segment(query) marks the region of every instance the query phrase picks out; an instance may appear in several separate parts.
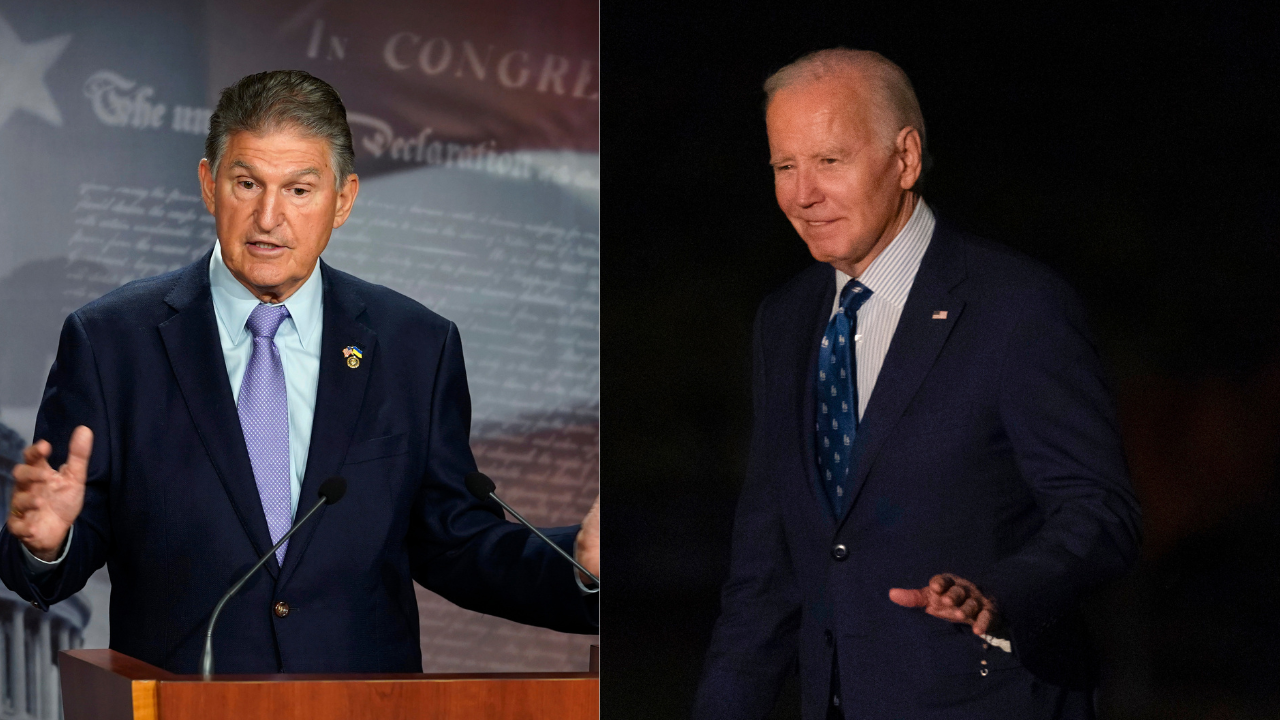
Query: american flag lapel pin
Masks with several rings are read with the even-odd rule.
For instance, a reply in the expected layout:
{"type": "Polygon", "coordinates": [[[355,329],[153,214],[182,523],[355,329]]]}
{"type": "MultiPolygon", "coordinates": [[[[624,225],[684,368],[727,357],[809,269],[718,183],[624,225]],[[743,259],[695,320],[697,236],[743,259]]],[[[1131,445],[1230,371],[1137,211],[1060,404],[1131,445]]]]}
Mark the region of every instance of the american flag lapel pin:
{"type": "Polygon", "coordinates": [[[354,369],[359,367],[361,358],[363,357],[363,352],[358,346],[352,345],[343,349],[343,353],[346,358],[346,363],[348,367],[354,369]]]}
{"type": "Polygon", "coordinates": [[[937,320],[945,320],[949,313],[945,310],[937,310],[931,315],[932,319],[937,320]]]}

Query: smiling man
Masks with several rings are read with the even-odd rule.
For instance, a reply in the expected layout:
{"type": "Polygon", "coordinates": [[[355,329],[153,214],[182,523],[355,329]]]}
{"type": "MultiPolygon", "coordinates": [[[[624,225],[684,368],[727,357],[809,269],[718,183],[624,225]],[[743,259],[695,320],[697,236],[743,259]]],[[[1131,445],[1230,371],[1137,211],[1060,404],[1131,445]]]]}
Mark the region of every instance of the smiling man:
{"type": "Polygon", "coordinates": [[[693,715],[700,720],[766,717],[788,670],[799,669],[804,718],[1086,718],[1092,715],[1093,664],[1080,622],[1081,599],[1101,584],[1120,575],[1137,554],[1138,510],[1127,476],[1110,396],[1076,296],[1055,275],[1023,256],[964,233],[937,219],[917,191],[925,155],[925,126],[911,84],[900,68],[874,52],[834,49],[809,54],[775,73],[765,84],[768,145],[778,204],[818,262],[764,300],[756,317],[753,362],[754,423],[749,462],[735,520],[732,563],[693,715]]]}
{"type": "MultiPolygon", "coordinates": [[[[349,480],[342,503],[325,507],[269,559],[224,609],[213,640],[219,672],[420,672],[419,626],[413,580],[468,609],[570,632],[595,633],[598,602],[561,557],[492,504],[472,499],[462,479],[476,467],[468,444],[470,405],[457,327],[403,295],[334,270],[319,259],[333,230],[345,223],[359,191],[345,109],[333,88],[302,71],[277,71],[248,76],[222,92],[198,170],[205,204],[215,218],[218,241],[198,262],[172,273],[131,283],[74,312],[66,321],[37,420],[36,441],[14,472],[16,484],[6,528],[0,535],[0,579],[41,609],[71,595],[105,562],[111,572],[111,648],[174,672],[195,673],[210,612],[225,590],[284,535],[298,512],[314,504],[322,480],[338,473],[349,480]]],[[[599,575],[598,503],[579,527],[553,529],[549,536],[599,575]]]]}

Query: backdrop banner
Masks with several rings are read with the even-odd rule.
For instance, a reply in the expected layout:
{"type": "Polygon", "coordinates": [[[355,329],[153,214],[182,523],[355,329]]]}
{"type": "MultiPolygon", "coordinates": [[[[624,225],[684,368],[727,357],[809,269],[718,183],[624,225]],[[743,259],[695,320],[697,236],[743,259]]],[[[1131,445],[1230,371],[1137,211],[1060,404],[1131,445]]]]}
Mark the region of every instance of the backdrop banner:
{"type": "MultiPolygon", "coordinates": [[[[404,293],[459,324],[474,407],[472,443],[480,468],[497,482],[501,496],[537,525],[551,526],[578,523],[598,491],[599,381],[599,184],[598,9],[594,0],[480,0],[406,4],[390,0],[290,3],[232,0],[188,3],[84,0],[58,3],[0,2],[0,337],[0,421],[28,440],[66,314],[123,283],[183,267],[202,255],[215,240],[213,220],[200,201],[196,169],[219,91],[244,75],[270,69],[303,69],[331,83],[343,97],[354,139],[361,190],[350,220],[333,235],[323,258],[337,268],[404,293]]],[[[424,671],[585,670],[591,637],[563,635],[464,611],[418,587],[424,671]]],[[[90,607],[84,646],[107,646],[109,581],[104,568],[80,596],[90,607]]],[[[27,664],[53,655],[31,651],[27,664]]]]}

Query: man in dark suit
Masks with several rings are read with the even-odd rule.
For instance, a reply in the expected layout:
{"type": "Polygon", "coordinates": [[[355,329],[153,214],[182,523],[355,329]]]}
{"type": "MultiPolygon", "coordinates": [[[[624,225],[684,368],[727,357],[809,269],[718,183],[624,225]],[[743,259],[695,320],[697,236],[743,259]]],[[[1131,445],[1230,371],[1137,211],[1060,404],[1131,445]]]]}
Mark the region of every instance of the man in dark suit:
{"type": "MultiPolygon", "coordinates": [[[[506,522],[498,506],[471,498],[462,479],[476,467],[468,444],[470,405],[457,327],[400,294],[334,270],[318,259],[331,234],[349,215],[359,188],[344,107],[333,88],[304,72],[250,75],[222,93],[199,170],[205,204],[216,219],[218,242],[200,261],[173,273],[131,283],[74,312],[66,321],[37,421],[37,441],[15,470],[16,486],[6,530],[0,534],[0,575],[7,586],[42,609],[76,592],[103,562],[111,569],[111,648],[175,672],[196,672],[209,615],[221,594],[277,541],[301,512],[312,507],[323,479],[341,473],[349,482],[344,500],[320,510],[226,606],[213,639],[219,672],[416,672],[422,670],[414,580],[465,608],[569,632],[595,632],[597,601],[566,562],[521,526],[506,522]]],[[[556,528],[550,537],[598,574],[598,504],[579,528],[556,528]]]]}
{"type": "Polygon", "coordinates": [[[924,124],[910,83],[900,68],[875,53],[839,49],[813,52],[768,79],[766,121],[777,200],[818,263],[769,296],[760,306],[754,329],[754,422],[748,470],[735,521],[732,562],[693,715],[698,718],[757,718],[766,716],[788,671],[799,667],[804,718],[1091,717],[1095,667],[1081,626],[1080,603],[1092,589],[1122,574],[1137,554],[1139,513],[1127,476],[1112,405],[1078,299],[1057,277],[1031,260],[938,222],[915,190],[924,157],[924,124]]]}

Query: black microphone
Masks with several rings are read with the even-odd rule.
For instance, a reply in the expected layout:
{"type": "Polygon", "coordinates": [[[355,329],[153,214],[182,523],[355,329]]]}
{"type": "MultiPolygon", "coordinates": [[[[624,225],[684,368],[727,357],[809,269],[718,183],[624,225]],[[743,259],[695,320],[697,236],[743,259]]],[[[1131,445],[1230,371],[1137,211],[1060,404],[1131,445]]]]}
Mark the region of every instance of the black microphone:
{"type": "Polygon", "coordinates": [[[478,499],[482,500],[491,498],[499,503],[504,509],[546,542],[579,570],[593,581],[598,586],[589,592],[599,592],[600,579],[587,570],[559,546],[553,542],[512,508],[495,495],[496,485],[488,476],[479,472],[471,472],[465,476],[465,484],[469,492],[478,499]]]}
{"type": "Polygon", "coordinates": [[[323,505],[336,503],[344,496],[347,485],[345,478],[337,475],[324,480],[318,491],[320,499],[301,519],[296,522],[264,556],[234,585],[225,593],[215,607],[209,622],[201,665],[201,672],[205,679],[209,679],[214,671],[212,644],[212,636],[217,618],[227,601],[236,594],[247,581],[289,538],[298,529],[323,505]]]}

